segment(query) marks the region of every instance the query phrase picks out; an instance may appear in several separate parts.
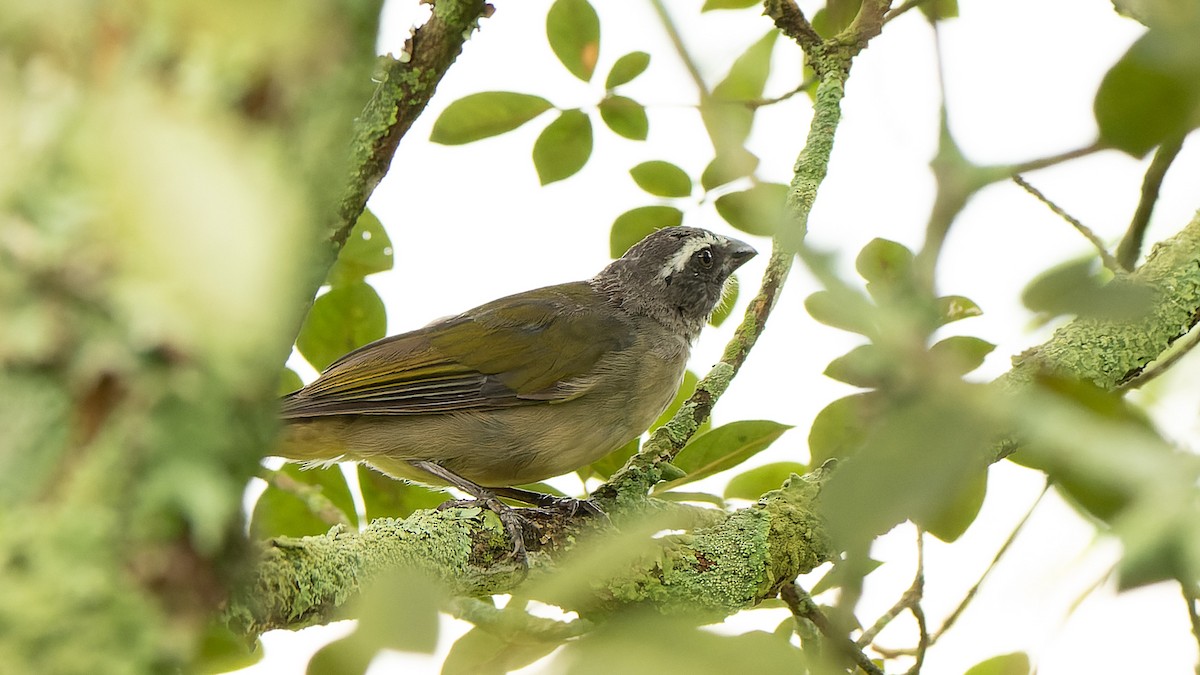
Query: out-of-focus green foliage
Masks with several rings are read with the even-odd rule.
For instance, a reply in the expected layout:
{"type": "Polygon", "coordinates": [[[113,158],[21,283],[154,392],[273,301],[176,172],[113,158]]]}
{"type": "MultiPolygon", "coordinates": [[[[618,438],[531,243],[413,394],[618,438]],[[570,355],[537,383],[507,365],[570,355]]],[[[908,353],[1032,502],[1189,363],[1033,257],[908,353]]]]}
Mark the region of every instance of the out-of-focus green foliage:
{"type": "Polygon", "coordinates": [[[1016,652],[992,657],[973,666],[966,671],[965,675],[1029,675],[1032,671],[1032,666],[1028,654],[1021,652],[1016,652]]]}

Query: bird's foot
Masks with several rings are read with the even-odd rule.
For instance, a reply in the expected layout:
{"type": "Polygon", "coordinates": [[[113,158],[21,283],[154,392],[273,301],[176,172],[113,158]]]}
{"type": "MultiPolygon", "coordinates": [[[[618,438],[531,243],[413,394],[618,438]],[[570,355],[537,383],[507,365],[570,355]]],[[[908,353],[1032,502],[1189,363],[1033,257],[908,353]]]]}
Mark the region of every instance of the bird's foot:
{"type": "Polygon", "coordinates": [[[454,508],[480,508],[489,510],[497,515],[506,533],[513,542],[513,548],[506,557],[518,562],[522,565],[527,565],[527,541],[536,541],[538,527],[521,515],[518,510],[505,504],[493,495],[483,494],[476,498],[448,500],[435,508],[439,511],[454,508]]]}

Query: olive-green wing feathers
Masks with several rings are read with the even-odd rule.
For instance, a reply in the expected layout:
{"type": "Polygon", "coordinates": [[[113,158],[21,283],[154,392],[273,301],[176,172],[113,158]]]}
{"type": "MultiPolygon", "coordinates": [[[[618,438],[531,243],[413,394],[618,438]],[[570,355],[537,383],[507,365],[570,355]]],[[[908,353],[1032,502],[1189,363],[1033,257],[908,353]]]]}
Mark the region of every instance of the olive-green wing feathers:
{"type": "Polygon", "coordinates": [[[431,414],[472,410],[484,410],[568,400],[584,393],[594,381],[589,375],[605,354],[626,348],[633,343],[632,327],[615,313],[588,283],[578,282],[528,292],[504,298],[419,330],[373,342],[337,360],[314,382],[284,398],[281,413],[284,419],[350,414],[379,415],[431,414]]]}

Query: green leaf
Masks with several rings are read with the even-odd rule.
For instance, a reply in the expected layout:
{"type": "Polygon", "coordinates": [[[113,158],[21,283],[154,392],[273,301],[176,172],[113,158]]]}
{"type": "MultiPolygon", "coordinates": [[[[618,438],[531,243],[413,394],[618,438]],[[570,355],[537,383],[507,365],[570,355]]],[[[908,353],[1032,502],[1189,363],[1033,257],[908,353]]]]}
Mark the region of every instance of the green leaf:
{"type": "Polygon", "coordinates": [[[879,535],[904,521],[935,522],[957,500],[960,487],[985,468],[984,459],[993,439],[1003,432],[998,419],[989,411],[991,390],[977,385],[945,383],[936,388],[892,398],[882,412],[865,427],[863,444],[854,451],[853,461],[844,461],[823,485],[818,509],[838,546],[864,546],[879,535]]]}
{"type": "Polygon", "coordinates": [[[533,159],[541,184],[545,185],[574,175],[586,164],[592,152],[593,140],[591,121],[581,110],[566,110],[545,128],[536,141],[533,148],[533,159]]]}
{"type": "Polygon", "coordinates": [[[297,349],[316,370],[323,370],[335,360],[350,351],[385,336],[386,329],[386,313],[383,303],[374,289],[363,281],[355,284],[335,287],[316,299],[302,327],[296,342],[297,349]]]}
{"type": "Polygon", "coordinates": [[[606,125],[614,132],[626,138],[633,140],[646,140],[648,133],[648,120],[644,107],[639,103],[629,98],[615,95],[608,95],[600,102],[598,107],[601,116],[606,125]]]}
{"type": "Polygon", "coordinates": [[[607,90],[611,90],[618,86],[628,83],[645,71],[650,61],[650,54],[640,51],[635,51],[624,55],[615,62],[606,79],[605,86],[607,90]]]}
{"type": "Polygon", "coordinates": [[[542,97],[511,92],[491,91],[468,95],[449,104],[434,123],[430,138],[432,142],[449,145],[464,144],[513,130],[553,107],[551,103],[542,97]]]}
{"type": "Polygon", "coordinates": [[[846,29],[857,15],[861,7],[861,0],[827,0],[825,7],[813,16],[812,24],[814,29],[824,38],[831,38],[846,29]]]}
{"type": "Polygon", "coordinates": [[[1023,652],[1015,652],[989,658],[973,666],[966,671],[964,675],[1030,675],[1032,668],[1029,656],[1023,652]]]}
{"type": "Polygon", "coordinates": [[[885,385],[895,368],[887,356],[875,344],[865,344],[856,347],[846,354],[831,361],[823,372],[825,376],[855,386],[865,388],[877,388],[885,385]]]}
{"type": "Polygon", "coordinates": [[[443,491],[404,481],[394,479],[364,465],[359,464],[357,468],[360,490],[364,501],[365,515],[367,522],[383,517],[398,518],[405,518],[418,510],[432,509],[452,498],[449,494],[443,491]]]}
{"type": "Polygon", "coordinates": [[[380,648],[361,639],[356,632],[324,645],[311,657],[305,671],[306,675],[358,675],[366,672],[368,667],[380,648]]]}
{"type": "Polygon", "coordinates": [[[792,474],[803,475],[808,469],[806,465],[795,462],[776,462],[753,468],[730,479],[724,491],[725,499],[737,498],[755,501],[768,491],[779,489],[782,485],[792,474]]]}
{"type": "Polygon", "coordinates": [[[692,189],[692,180],[683,169],[669,162],[657,160],[644,162],[637,165],[630,170],[630,174],[637,185],[650,194],[663,197],[685,197],[690,196],[692,189]]]}
{"type": "Polygon", "coordinates": [[[245,635],[235,635],[229,627],[221,623],[215,622],[208,625],[201,636],[194,660],[187,670],[194,673],[225,673],[243,669],[258,663],[263,659],[264,651],[260,640],[256,638],[253,642],[248,644],[245,635]]]}
{"type": "Polygon", "coordinates": [[[760,0],[704,0],[704,6],[700,8],[700,12],[711,12],[714,10],[744,10],[749,7],[756,7],[763,4],[760,0]]]}
{"type": "Polygon", "coordinates": [[[712,96],[717,99],[728,101],[749,101],[761,98],[770,72],[770,62],[774,44],[779,34],[777,30],[772,29],[754,43],[736,59],[725,77],[712,89],[712,96]]]}
{"type": "Polygon", "coordinates": [[[549,44],[554,53],[567,70],[583,81],[590,81],[595,69],[599,55],[600,24],[598,15],[587,0],[555,0],[547,13],[546,32],[549,44]]]}
{"type": "Polygon", "coordinates": [[[299,375],[290,368],[285,367],[282,372],[276,394],[282,396],[297,390],[303,387],[303,382],[299,375]]]}
{"type": "Polygon", "coordinates": [[[701,186],[706,191],[752,174],[759,164],[759,158],[742,147],[738,146],[716,156],[706,167],[701,176],[701,186]]]}
{"type": "Polygon", "coordinates": [[[664,674],[710,675],[716,673],[744,672],[777,674],[807,672],[800,649],[766,631],[751,631],[732,636],[720,635],[697,627],[693,616],[669,617],[649,612],[632,612],[617,621],[608,621],[581,639],[568,642],[564,650],[565,675],[664,674]]]}
{"type": "Polygon", "coordinates": [[[856,268],[860,275],[870,283],[886,287],[909,286],[912,281],[914,256],[908,248],[897,242],[877,237],[863,247],[856,259],[856,268]]]}
{"type": "Polygon", "coordinates": [[[614,222],[610,232],[610,255],[614,258],[619,258],[632,246],[653,232],[666,227],[680,226],[684,213],[675,207],[657,205],[634,208],[619,215],[614,222]]]}
{"type": "Polygon", "coordinates": [[[774,183],[760,183],[744,191],[728,193],[716,198],[714,205],[719,215],[731,225],[741,231],[760,236],[773,236],[784,218],[788,186],[774,183]]]}
{"type": "Polygon", "coordinates": [[[607,479],[627,462],[637,451],[640,445],[640,437],[632,440],[608,455],[577,471],[583,481],[595,475],[603,479],[607,479]]]}
{"type": "Polygon", "coordinates": [[[927,514],[915,514],[913,520],[917,525],[944,542],[951,543],[957,540],[969,527],[977,517],[986,496],[987,482],[987,470],[982,470],[965,477],[956,487],[956,493],[948,499],[944,499],[938,508],[927,514]]]}
{"type": "Polygon", "coordinates": [[[542,658],[561,645],[561,641],[540,641],[529,635],[519,635],[511,642],[479,628],[472,628],[452,645],[443,664],[441,675],[472,675],[505,673],[522,668],[542,658]]]}
{"type": "Polygon", "coordinates": [[[389,270],[393,268],[393,248],[389,237],[379,220],[371,211],[365,210],[360,216],[327,277],[326,283],[332,286],[347,285],[362,281],[368,275],[389,270]]]}
{"type": "Polygon", "coordinates": [[[278,471],[279,479],[292,485],[294,489],[284,490],[272,484],[265,490],[256,503],[251,516],[250,531],[253,537],[261,539],[278,536],[303,536],[324,534],[333,526],[332,520],[339,515],[353,525],[358,521],[354,504],[340,467],[334,466],[324,468],[302,469],[300,465],[289,463],[278,471]],[[333,508],[341,513],[314,514],[314,505],[333,508]],[[307,500],[304,495],[307,491],[319,494],[323,500],[307,500]]]}
{"type": "MultiPolygon", "coordinates": [[[[840,564],[835,566],[813,585],[809,595],[815,596],[832,589],[844,587],[845,583],[849,580],[849,566],[840,564]]],[[[855,566],[859,572],[855,576],[855,580],[864,578],[872,572],[883,565],[883,561],[868,558],[857,562],[855,566]]]]}
{"type": "Polygon", "coordinates": [[[758,6],[762,4],[760,0],[705,0],[701,10],[703,12],[715,10],[736,9],[743,9],[758,6]]]}
{"type": "Polygon", "coordinates": [[[679,454],[673,463],[689,474],[685,477],[656,486],[654,492],[658,494],[677,486],[705,478],[738,465],[766,448],[792,426],[766,420],[747,420],[726,424],[694,438],[679,454]]]}
{"type": "Polygon", "coordinates": [[[1074,314],[1082,317],[1111,320],[1135,320],[1144,316],[1154,298],[1154,289],[1123,278],[1106,281],[1109,272],[1098,269],[1094,258],[1088,257],[1067,262],[1052,268],[1034,278],[1022,292],[1022,301],[1029,310],[1049,315],[1074,314]]]}
{"type": "Polygon", "coordinates": [[[822,290],[811,294],[805,301],[805,308],[816,321],[829,326],[867,336],[873,335],[876,329],[872,317],[875,308],[864,298],[856,293],[822,290]]]}
{"type": "Polygon", "coordinates": [[[735,152],[743,146],[750,132],[755,113],[744,104],[761,98],[770,70],[771,55],[778,32],[772,29],[736,59],[727,75],[713,88],[712,97],[701,105],[701,117],[719,155],[735,152]]]}
{"type": "Polygon", "coordinates": [[[686,491],[672,490],[655,495],[657,498],[675,502],[692,502],[712,504],[721,508],[726,506],[725,500],[721,497],[717,495],[709,493],[694,491],[686,491]]]}
{"type": "Polygon", "coordinates": [[[864,392],[835,400],[819,412],[813,422],[808,439],[811,466],[819,466],[830,459],[841,459],[855,455],[865,442],[868,430],[880,413],[885,402],[878,392],[864,392]]]}
{"type": "Polygon", "coordinates": [[[722,293],[722,297],[709,319],[708,323],[714,327],[719,327],[729,317],[735,306],[739,295],[740,283],[736,274],[732,274],[727,280],[722,293]]]}
{"type": "Polygon", "coordinates": [[[1136,157],[1141,157],[1166,139],[1183,135],[1200,124],[1200,46],[1195,39],[1195,31],[1153,28],[1132,45],[1103,78],[1094,102],[1094,113],[1100,130],[1100,141],[1136,157]]]}
{"type": "MultiPolygon", "coordinates": [[[[689,370],[685,372],[683,380],[673,400],[655,422],[651,425],[650,429],[655,429],[669,422],[682,405],[695,391],[700,378],[693,372],[689,370]]],[[[711,420],[707,419],[699,427],[697,433],[703,433],[711,428],[711,420]]]]}
{"type": "Polygon", "coordinates": [[[960,376],[969,373],[982,365],[986,356],[994,350],[996,345],[976,337],[966,336],[951,336],[940,341],[931,346],[930,353],[936,360],[942,364],[942,369],[949,373],[960,376]]]}
{"type": "Polygon", "coordinates": [[[953,295],[938,297],[937,302],[940,318],[939,327],[963,319],[982,315],[982,311],[971,299],[961,296],[953,295]]]}
{"type": "Polygon", "coordinates": [[[931,0],[920,5],[919,8],[929,21],[933,22],[959,17],[958,0],[931,0]]]}

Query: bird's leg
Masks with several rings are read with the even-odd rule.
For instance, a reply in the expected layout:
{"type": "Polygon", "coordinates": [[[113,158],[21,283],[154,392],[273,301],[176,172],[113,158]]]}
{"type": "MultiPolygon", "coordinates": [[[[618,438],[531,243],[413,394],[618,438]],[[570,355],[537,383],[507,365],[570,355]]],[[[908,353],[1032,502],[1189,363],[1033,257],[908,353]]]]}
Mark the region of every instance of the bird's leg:
{"type": "Polygon", "coordinates": [[[591,500],[583,500],[567,497],[558,497],[534,491],[511,487],[490,488],[494,494],[542,508],[565,511],[569,517],[582,512],[590,516],[603,517],[607,515],[591,500]]]}
{"type": "Polygon", "coordinates": [[[495,513],[499,518],[507,533],[513,541],[512,558],[525,562],[526,554],[525,533],[530,524],[526,521],[511,507],[499,500],[495,491],[481,486],[433,462],[422,460],[410,460],[409,462],[413,467],[426,472],[467,493],[476,501],[495,513]]]}

